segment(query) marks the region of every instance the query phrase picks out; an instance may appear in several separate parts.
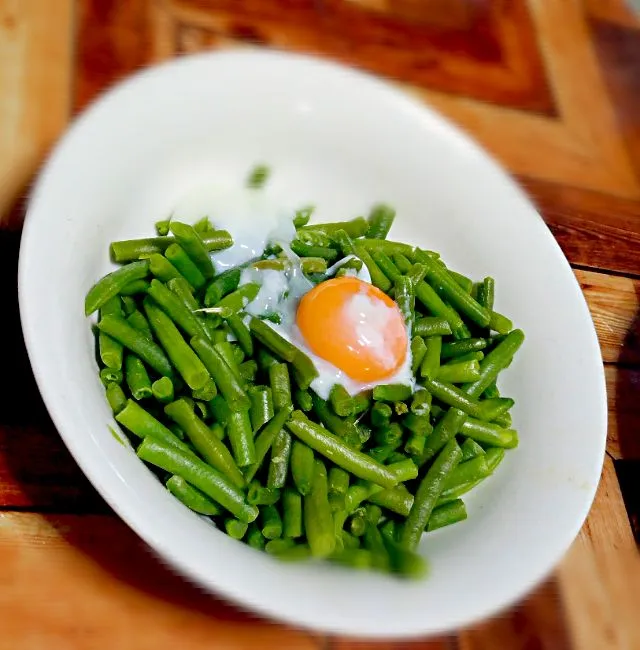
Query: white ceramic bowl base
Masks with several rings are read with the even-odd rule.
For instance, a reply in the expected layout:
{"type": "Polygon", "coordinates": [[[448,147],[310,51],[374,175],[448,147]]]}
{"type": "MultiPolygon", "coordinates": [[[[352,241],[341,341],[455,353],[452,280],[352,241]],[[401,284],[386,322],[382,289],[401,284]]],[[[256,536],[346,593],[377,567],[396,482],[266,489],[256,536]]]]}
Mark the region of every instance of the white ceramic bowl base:
{"type": "Polygon", "coordinates": [[[201,585],[261,613],[300,626],[351,635],[401,637],[450,631],[489,615],[519,599],[549,573],[577,534],[593,499],[603,461],[606,427],[606,401],[601,355],[589,312],[569,265],[538,214],[519,189],[487,155],[440,116],[378,80],[335,65],[300,56],[250,51],[192,56],[143,72],[107,93],[74,123],[45,166],[32,194],[22,242],[19,275],[21,313],[27,347],[39,388],[58,430],[84,472],[115,511],[165,560],[201,585]],[[318,221],[346,219],[365,213],[375,201],[385,200],[398,210],[391,237],[437,250],[451,267],[476,279],[489,275],[497,278],[497,307],[528,335],[512,367],[501,376],[501,391],[517,400],[513,415],[521,446],[509,452],[494,476],[466,498],[469,520],[425,536],[420,548],[432,567],[427,580],[412,582],[320,564],[283,564],[228,537],[179,504],[133,454],[109,432],[114,423],[97,373],[90,322],[82,314],[87,289],[110,268],[107,245],[114,240],[152,235],[154,221],[162,219],[183,191],[205,177],[240,186],[253,163],[266,161],[273,168],[272,188],[293,204],[316,204],[318,221]]]}

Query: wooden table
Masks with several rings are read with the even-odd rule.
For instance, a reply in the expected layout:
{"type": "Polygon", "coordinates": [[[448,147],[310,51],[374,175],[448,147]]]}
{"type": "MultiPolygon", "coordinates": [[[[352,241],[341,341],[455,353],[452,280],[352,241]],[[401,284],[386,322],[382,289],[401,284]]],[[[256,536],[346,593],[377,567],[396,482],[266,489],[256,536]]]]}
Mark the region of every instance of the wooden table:
{"type": "Polygon", "coordinates": [[[601,485],[586,525],[553,576],[516,608],[454,636],[417,642],[415,648],[472,650],[528,648],[640,649],[638,553],[632,529],[638,534],[640,487],[640,23],[623,0],[0,0],[0,279],[4,334],[0,429],[0,649],[293,647],[302,648],[410,647],[414,644],[371,644],[318,636],[266,622],[210,597],[170,573],[104,504],[72,461],[47,416],[35,386],[21,338],[15,280],[24,197],[40,163],[69,120],[104,88],[141,66],[192,51],[254,44],[313,53],[355,65],[389,78],[429,102],[474,135],[516,175],[532,197],[571,262],[589,303],[602,347],[609,394],[609,437],[601,485]]]}

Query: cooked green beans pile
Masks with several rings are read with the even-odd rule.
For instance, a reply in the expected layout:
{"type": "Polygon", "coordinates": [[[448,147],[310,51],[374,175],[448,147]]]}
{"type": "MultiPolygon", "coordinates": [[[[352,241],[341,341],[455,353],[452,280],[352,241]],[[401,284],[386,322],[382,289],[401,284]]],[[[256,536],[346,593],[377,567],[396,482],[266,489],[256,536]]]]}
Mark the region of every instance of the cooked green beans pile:
{"type": "MultiPolygon", "coordinates": [[[[175,221],[157,222],[157,237],[111,243],[111,259],[120,266],[97,282],[86,295],[85,315],[98,314],[96,329],[99,372],[110,407],[139,456],[178,500],[195,512],[212,519],[228,535],[283,560],[322,558],[345,565],[416,577],[424,575],[426,562],[416,551],[423,534],[467,519],[463,495],[490,476],[519,437],[511,424],[512,399],[502,396],[496,384],[499,373],[510,365],[525,336],[494,309],[495,281],[489,277],[477,283],[449,269],[436,253],[387,239],[395,215],[391,207],[375,206],[368,219],[310,225],[311,208],[299,211],[294,220],[298,235],[290,247],[302,260],[302,270],[314,284],[325,280],[328,266],[349,257],[343,269],[367,267],[373,284],[397,301],[411,334],[410,347],[415,387],[388,383],[354,396],[337,384],[325,402],[309,388],[318,374],[309,358],[270,327],[269,318],[248,317],[243,310],[261,288],[256,284],[240,285],[240,267],[216,274],[210,254],[233,245],[230,233],[215,229],[206,217],[193,226],[175,221]]],[[[287,269],[291,262],[275,246],[250,263],[259,268],[287,269]]],[[[255,191],[268,175],[263,168],[250,178],[255,191]]]]}

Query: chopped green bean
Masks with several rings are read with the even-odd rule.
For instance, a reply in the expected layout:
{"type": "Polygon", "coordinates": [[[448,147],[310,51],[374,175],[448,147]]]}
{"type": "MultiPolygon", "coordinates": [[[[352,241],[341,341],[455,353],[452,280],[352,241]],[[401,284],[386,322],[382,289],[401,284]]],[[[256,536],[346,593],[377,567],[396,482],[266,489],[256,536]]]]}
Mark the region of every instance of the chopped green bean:
{"type": "Polygon", "coordinates": [[[132,262],[104,276],[90,288],[85,297],[85,315],[88,316],[100,308],[108,301],[119,294],[123,287],[133,281],[147,277],[149,270],[149,263],[145,260],[132,262]]]}

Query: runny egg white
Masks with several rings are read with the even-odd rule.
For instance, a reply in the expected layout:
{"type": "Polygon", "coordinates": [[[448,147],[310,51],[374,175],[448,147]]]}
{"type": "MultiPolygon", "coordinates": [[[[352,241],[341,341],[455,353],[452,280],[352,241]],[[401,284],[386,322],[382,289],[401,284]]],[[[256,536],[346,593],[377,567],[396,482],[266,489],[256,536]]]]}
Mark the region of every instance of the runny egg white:
{"type": "MultiPolygon", "coordinates": [[[[275,202],[268,202],[261,193],[245,193],[241,195],[201,189],[188,197],[173,211],[176,218],[195,220],[206,214],[210,216],[216,227],[228,230],[234,239],[234,247],[211,255],[217,271],[245,264],[239,285],[255,282],[261,287],[257,297],[245,307],[248,317],[270,316],[265,322],[284,338],[298,347],[311,359],[319,374],[310,388],[323,399],[328,399],[331,388],[340,383],[352,396],[381,384],[398,383],[414,387],[415,380],[411,371],[410,335],[395,302],[372,285],[369,273],[364,264],[359,272],[349,268],[346,276],[315,284],[302,273],[299,259],[288,246],[296,234],[292,219],[294,212],[277,208],[275,202]],[[277,244],[282,248],[288,261],[286,270],[260,269],[246,264],[250,261],[260,258],[268,244],[277,244]]],[[[332,277],[348,258],[328,269],[327,277],[332,277]]]]}

